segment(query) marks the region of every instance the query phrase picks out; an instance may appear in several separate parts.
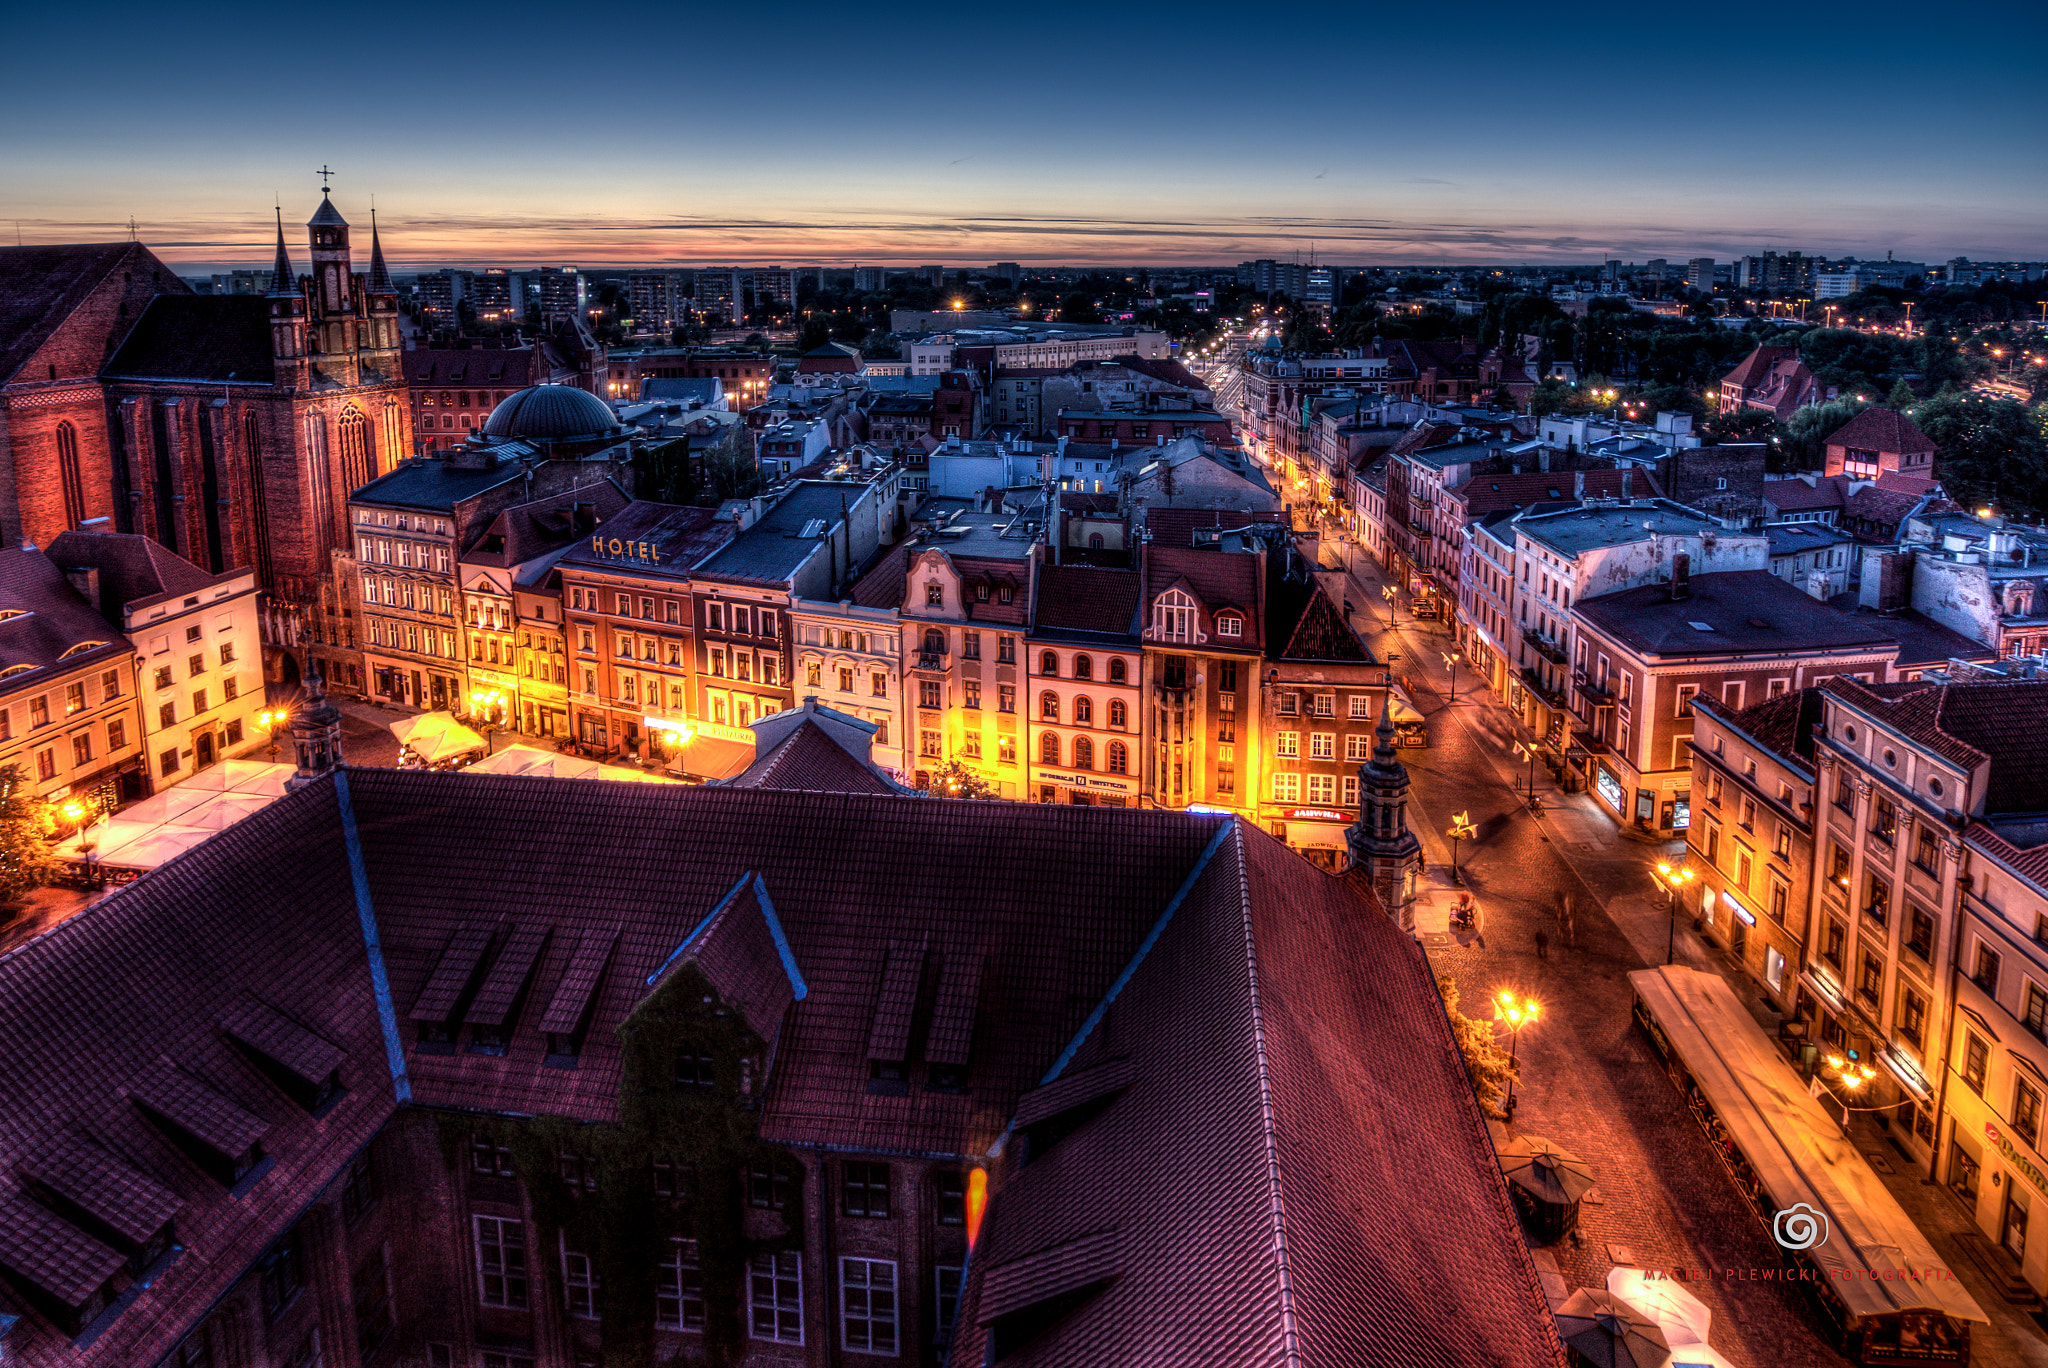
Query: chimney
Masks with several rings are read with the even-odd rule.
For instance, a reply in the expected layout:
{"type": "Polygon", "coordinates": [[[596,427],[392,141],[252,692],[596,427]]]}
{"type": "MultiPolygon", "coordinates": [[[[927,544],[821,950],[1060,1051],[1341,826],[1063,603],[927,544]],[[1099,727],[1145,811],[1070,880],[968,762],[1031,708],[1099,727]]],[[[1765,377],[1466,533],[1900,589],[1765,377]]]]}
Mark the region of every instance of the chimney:
{"type": "Polygon", "coordinates": [[[93,566],[65,567],[63,573],[76,592],[97,611],[101,608],[98,568],[93,566]]]}
{"type": "Polygon", "coordinates": [[[1574,470],[1573,494],[1575,500],[1583,502],[1585,495],[1585,482],[1583,470],[1574,470]]]}
{"type": "Polygon", "coordinates": [[[1547,473],[1550,469],[1550,448],[1546,445],[1538,448],[1538,468],[1540,473],[1547,473]]]}
{"type": "Polygon", "coordinates": [[[1674,602],[1683,601],[1689,598],[1690,553],[1681,552],[1674,555],[1672,563],[1671,598],[1674,602]]]}
{"type": "Polygon", "coordinates": [[[1626,503],[1631,497],[1631,482],[1632,470],[1627,467],[1623,467],[1620,474],[1620,497],[1626,503]]]}

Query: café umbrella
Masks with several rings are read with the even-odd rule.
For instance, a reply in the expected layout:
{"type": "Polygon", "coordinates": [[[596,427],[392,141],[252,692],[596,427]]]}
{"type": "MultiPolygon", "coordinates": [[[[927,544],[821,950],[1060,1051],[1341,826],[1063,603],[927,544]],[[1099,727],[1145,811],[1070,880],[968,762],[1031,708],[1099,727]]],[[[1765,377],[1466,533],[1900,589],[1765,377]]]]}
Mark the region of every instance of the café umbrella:
{"type": "Polygon", "coordinates": [[[1604,1290],[1582,1289],[1574,1291],[1554,1313],[1558,1333],[1576,1361],[1597,1368],[1661,1368],[1672,1356],[1669,1341],[1653,1319],[1645,1312],[1624,1299],[1604,1290]]]}
{"type": "Polygon", "coordinates": [[[390,729],[403,746],[409,749],[423,761],[432,762],[488,748],[485,737],[457,720],[447,711],[437,711],[397,720],[390,724],[390,729]]]}
{"type": "Polygon", "coordinates": [[[1503,1145],[1499,1152],[1504,1174],[1509,1182],[1539,1201],[1555,1206],[1568,1206],[1578,1203],[1595,1184],[1591,1171],[1582,1160],[1540,1136],[1524,1134],[1503,1145]]]}
{"type": "Polygon", "coordinates": [[[1607,1290],[1649,1314],[1663,1331],[1673,1347],[1703,1345],[1707,1343],[1712,1317],[1711,1310],[1679,1281],[1667,1276],[1653,1276],[1642,1268],[1618,1266],[1608,1270],[1607,1290]]]}

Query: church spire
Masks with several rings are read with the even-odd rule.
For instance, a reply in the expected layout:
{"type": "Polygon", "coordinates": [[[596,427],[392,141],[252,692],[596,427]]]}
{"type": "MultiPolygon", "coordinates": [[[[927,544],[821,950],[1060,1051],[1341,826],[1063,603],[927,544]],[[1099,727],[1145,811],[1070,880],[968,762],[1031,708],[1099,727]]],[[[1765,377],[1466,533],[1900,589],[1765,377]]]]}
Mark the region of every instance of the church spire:
{"type": "Polygon", "coordinates": [[[367,289],[372,293],[395,294],[396,290],[388,272],[381,250],[381,245],[378,234],[374,207],[372,213],[372,250],[367,289]]]}
{"type": "Polygon", "coordinates": [[[342,713],[327,696],[317,660],[309,659],[303,694],[293,711],[291,725],[297,770],[285,780],[286,791],[294,791],[316,781],[342,766],[342,713]]]}
{"type": "Polygon", "coordinates": [[[1422,863],[1420,841],[1407,824],[1408,771],[1397,757],[1392,716],[1393,688],[1389,678],[1371,760],[1359,768],[1360,799],[1357,820],[1345,835],[1353,866],[1368,878],[1386,913],[1403,929],[1413,932],[1416,886],[1422,863]]]}
{"type": "Polygon", "coordinates": [[[277,235],[271,294],[279,295],[296,292],[296,282],[290,265],[285,238],[282,227],[281,206],[277,210],[277,235]]]}

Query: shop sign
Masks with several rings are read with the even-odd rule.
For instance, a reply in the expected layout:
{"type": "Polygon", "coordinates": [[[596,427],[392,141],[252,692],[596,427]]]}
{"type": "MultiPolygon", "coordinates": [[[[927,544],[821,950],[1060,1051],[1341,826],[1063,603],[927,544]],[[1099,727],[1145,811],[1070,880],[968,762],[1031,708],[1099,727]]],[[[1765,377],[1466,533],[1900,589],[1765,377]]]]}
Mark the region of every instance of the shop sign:
{"type": "Polygon", "coordinates": [[[724,741],[753,744],[756,738],[752,729],[704,721],[693,721],[647,714],[640,719],[643,725],[654,731],[665,732],[682,732],[724,741]]]}
{"type": "Polygon", "coordinates": [[[1128,796],[1139,793],[1139,786],[1134,780],[1124,777],[1088,771],[1068,771],[1039,767],[1034,770],[1035,782],[1050,783],[1079,791],[1109,793],[1128,796]]]}
{"type": "Polygon", "coordinates": [[[1282,815],[1286,821],[1309,821],[1343,823],[1348,824],[1354,820],[1354,814],[1342,810],[1310,808],[1289,808],[1283,810],[1282,815]]]}
{"type": "Polygon", "coordinates": [[[2018,1171],[2024,1173],[2036,1188],[2048,1196],[2048,1176],[2004,1137],[1994,1123],[1986,1122],[1984,1127],[1986,1138],[2008,1164],[2018,1171]]]}
{"type": "Polygon", "coordinates": [[[632,560],[657,565],[662,557],[658,543],[598,535],[592,537],[590,545],[593,554],[614,559],[632,560]]]}
{"type": "Polygon", "coordinates": [[[516,689],[519,683],[518,677],[487,670],[478,669],[473,664],[469,669],[473,681],[505,688],[516,689]]]}

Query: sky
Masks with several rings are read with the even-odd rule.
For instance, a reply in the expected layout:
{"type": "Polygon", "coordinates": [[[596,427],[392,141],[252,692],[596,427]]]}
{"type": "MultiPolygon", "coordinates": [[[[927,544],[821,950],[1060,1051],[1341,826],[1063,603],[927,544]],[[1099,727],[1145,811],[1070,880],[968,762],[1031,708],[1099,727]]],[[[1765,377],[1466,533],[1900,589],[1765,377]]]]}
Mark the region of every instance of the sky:
{"type": "Polygon", "coordinates": [[[616,5],[598,8],[450,2],[438,5],[100,7],[23,9],[9,20],[14,54],[65,53],[64,61],[13,62],[0,86],[0,242],[63,243],[137,237],[186,273],[269,264],[280,202],[296,258],[329,166],[338,208],[366,228],[373,196],[388,260],[397,272],[453,265],[962,264],[1205,266],[1264,256],[1352,265],[1504,264],[1733,257],[1770,249],[1921,261],[2048,259],[2048,5],[2000,1],[1962,9],[1785,2],[1765,10],[1593,3],[1564,12],[1521,4],[1029,5],[616,5]]]}

